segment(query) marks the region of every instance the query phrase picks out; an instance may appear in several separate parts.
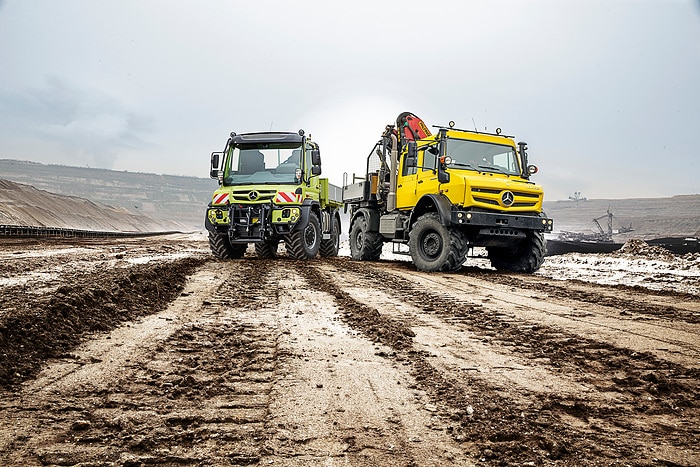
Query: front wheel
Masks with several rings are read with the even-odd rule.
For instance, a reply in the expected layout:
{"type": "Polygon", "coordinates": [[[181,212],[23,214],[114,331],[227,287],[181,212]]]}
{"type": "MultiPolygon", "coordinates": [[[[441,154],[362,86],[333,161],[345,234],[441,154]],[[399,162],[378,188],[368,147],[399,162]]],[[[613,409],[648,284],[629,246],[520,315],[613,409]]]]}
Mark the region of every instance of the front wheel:
{"type": "Polygon", "coordinates": [[[382,252],[383,242],[378,232],[370,232],[366,219],[363,215],[359,215],[352,224],[350,231],[350,236],[349,240],[352,260],[364,260],[375,261],[379,259],[382,252]]]}
{"type": "Polygon", "coordinates": [[[255,248],[256,256],[260,258],[275,258],[277,255],[278,245],[279,239],[274,239],[254,244],[255,248]]]}
{"type": "Polygon", "coordinates": [[[544,262],[546,251],[546,242],[543,232],[529,232],[523,241],[514,246],[509,248],[503,247],[493,247],[487,248],[489,258],[492,266],[498,270],[503,270],[513,272],[519,272],[531,274],[537,271],[544,262]]]}
{"type": "Polygon", "coordinates": [[[209,231],[208,239],[211,251],[218,258],[223,260],[234,259],[238,259],[243,257],[247,248],[247,244],[231,244],[226,234],[222,234],[209,231]]]}
{"type": "Polygon", "coordinates": [[[451,229],[441,223],[437,213],[432,212],[423,215],[416,221],[409,235],[409,250],[414,264],[419,270],[428,271],[454,271],[459,270],[464,262],[468,248],[468,243],[464,234],[461,230],[455,228],[451,229]]]}
{"type": "Polygon", "coordinates": [[[309,214],[309,221],[306,227],[300,230],[296,230],[287,235],[285,242],[286,251],[291,258],[299,260],[305,260],[314,258],[319,252],[321,241],[321,233],[320,222],[318,218],[314,213],[309,214]]]}

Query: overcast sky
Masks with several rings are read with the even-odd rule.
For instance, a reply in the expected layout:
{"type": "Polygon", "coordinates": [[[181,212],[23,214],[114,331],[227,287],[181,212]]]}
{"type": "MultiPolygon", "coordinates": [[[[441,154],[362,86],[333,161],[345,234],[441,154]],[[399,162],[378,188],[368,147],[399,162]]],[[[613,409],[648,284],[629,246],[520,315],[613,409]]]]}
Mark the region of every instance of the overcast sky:
{"type": "Polygon", "coordinates": [[[344,172],[364,174],[365,158],[383,130],[401,111],[412,111],[432,126],[454,120],[458,127],[492,131],[499,127],[529,144],[530,161],[541,169],[533,179],[543,184],[547,200],[565,199],[577,191],[590,198],[650,197],[700,193],[700,0],[558,0],[294,1],[0,0],[0,158],[141,172],[208,177],[210,152],[222,149],[230,132],[306,130],[320,144],[324,174],[340,185],[344,172]]]}

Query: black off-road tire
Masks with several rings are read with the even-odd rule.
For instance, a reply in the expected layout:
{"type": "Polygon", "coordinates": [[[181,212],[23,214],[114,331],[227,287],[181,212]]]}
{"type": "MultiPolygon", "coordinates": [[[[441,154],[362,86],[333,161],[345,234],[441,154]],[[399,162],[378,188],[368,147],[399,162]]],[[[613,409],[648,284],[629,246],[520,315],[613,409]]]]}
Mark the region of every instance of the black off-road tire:
{"type": "Polygon", "coordinates": [[[341,228],[339,220],[334,216],[332,216],[330,234],[330,239],[326,240],[321,240],[321,246],[320,244],[319,254],[323,257],[333,257],[337,256],[339,251],[340,245],[340,238],[341,228]]]}
{"type": "Polygon", "coordinates": [[[382,253],[383,241],[379,232],[370,232],[368,229],[367,219],[360,214],[353,222],[350,230],[349,241],[352,259],[362,261],[378,261],[382,253]]]}
{"type": "Polygon", "coordinates": [[[255,253],[258,258],[274,258],[277,256],[277,252],[279,243],[279,239],[275,239],[259,243],[255,243],[255,253]]]}
{"type": "Polygon", "coordinates": [[[524,240],[511,248],[495,247],[487,248],[489,258],[492,266],[498,270],[531,274],[535,272],[540,268],[544,261],[546,253],[546,241],[543,232],[529,232],[524,240]]]}
{"type": "Polygon", "coordinates": [[[300,230],[296,230],[287,235],[285,240],[285,244],[287,255],[294,259],[301,260],[313,259],[318,254],[321,243],[321,233],[320,222],[316,214],[311,213],[309,216],[309,221],[306,227],[300,230]]]}
{"type": "Polygon", "coordinates": [[[211,250],[214,256],[222,260],[239,259],[243,257],[247,248],[247,244],[231,244],[226,234],[212,233],[214,232],[209,231],[208,239],[211,250]]]}
{"type": "Polygon", "coordinates": [[[468,248],[468,243],[464,234],[461,230],[454,228],[449,228],[441,223],[437,213],[431,212],[423,215],[416,221],[409,235],[409,249],[413,262],[417,269],[424,271],[458,271],[464,262],[468,248]]]}

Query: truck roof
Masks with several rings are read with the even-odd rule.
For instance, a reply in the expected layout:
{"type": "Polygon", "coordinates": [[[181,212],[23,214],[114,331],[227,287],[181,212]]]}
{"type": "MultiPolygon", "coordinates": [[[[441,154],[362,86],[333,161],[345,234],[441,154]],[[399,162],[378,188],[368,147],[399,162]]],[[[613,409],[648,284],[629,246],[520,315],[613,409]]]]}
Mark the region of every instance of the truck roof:
{"type": "Polygon", "coordinates": [[[282,143],[287,142],[292,143],[301,143],[303,140],[303,134],[287,132],[257,132],[253,133],[232,134],[232,141],[234,144],[239,143],[266,142],[278,142],[282,143]]]}

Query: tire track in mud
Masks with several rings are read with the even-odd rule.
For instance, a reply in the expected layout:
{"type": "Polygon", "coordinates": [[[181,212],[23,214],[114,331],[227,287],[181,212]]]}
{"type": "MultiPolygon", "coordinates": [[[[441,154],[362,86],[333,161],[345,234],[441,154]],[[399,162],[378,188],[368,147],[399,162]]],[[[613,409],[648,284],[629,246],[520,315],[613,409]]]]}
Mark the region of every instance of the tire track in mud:
{"type": "MultiPolygon", "coordinates": [[[[561,436],[556,432],[533,435],[540,432],[540,428],[521,417],[521,409],[511,410],[515,405],[510,401],[494,395],[495,391],[483,386],[476,380],[458,381],[436,369],[428,360],[430,354],[413,349],[413,332],[408,321],[402,322],[384,316],[379,310],[356,300],[333,281],[331,277],[321,270],[300,269],[299,273],[307,275],[307,280],[314,280],[320,289],[334,296],[342,312],[342,317],[353,327],[360,330],[369,337],[393,348],[395,352],[389,356],[410,367],[411,373],[415,380],[415,387],[426,392],[435,403],[434,410],[439,412],[448,422],[446,429],[456,441],[462,443],[465,450],[476,459],[484,461],[496,461],[501,465],[522,465],[523,461],[536,462],[552,459],[563,459],[569,453],[561,436]]],[[[383,290],[388,285],[379,285],[383,290]]],[[[366,267],[363,275],[368,275],[366,267]]]]}
{"type": "MultiPolygon", "coordinates": [[[[588,340],[603,341],[614,336],[613,346],[619,348],[627,348],[638,354],[654,354],[654,349],[660,351],[657,359],[698,370],[700,365],[700,349],[697,344],[697,333],[700,328],[691,322],[685,321],[686,326],[679,326],[679,317],[657,317],[649,314],[641,315],[633,313],[627,308],[615,308],[610,301],[602,299],[598,301],[590,297],[598,297],[596,293],[582,293],[587,298],[582,300],[572,299],[563,288],[561,295],[544,292],[545,295],[531,294],[539,291],[536,287],[531,289],[529,284],[530,276],[523,277],[519,285],[507,281],[509,290],[502,286],[499,278],[486,282],[482,279],[469,278],[467,284],[461,282],[462,275],[443,276],[438,277],[422,278],[428,283],[448,288],[452,291],[469,295],[476,293],[481,296],[479,305],[492,309],[496,306],[490,303],[519,310],[521,315],[526,311],[546,317],[550,323],[550,327],[565,327],[574,323],[582,325],[575,332],[582,332],[585,328],[592,329],[591,323],[595,323],[595,331],[587,334],[596,336],[588,340]],[[635,346],[630,342],[638,339],[647,343],[635,346]]],[[[687,310],[682,310],[689,315],[693,314],[693,308],[700,310],[700,306],[691,302],[686,302],[687,310]]],[[[395,275],[404,276],[411,274],[400,270],[395,275]]],[[[652,305],[650,309],[657,308],[666,309],[665,305],[652,305]]],[[[631,299],[614,303],[634,303],[631,299]]],[[[533,315],[528,321],[538,321],[533,315]]],[[[513,278],[508,275],[503,275],[504,279],[513,278]]]]}
{"type": "MultiPolygon", "coordinates": [[[[319,277],[307,274],[311,261],[282,261],[274,274],[277,282],[265,284],[265,290],[278,289],[268,309],[259,310],[265,315],[279,319],[283,332],[279,348],[286,357],[280,359],[279,377],[273,392],[268,442],[271,453],[262,460],[290,466],[354,465],[371,466],[412,466],[473,465],[435,419],[433,413],[423,408],[424,395],[416,391],[411,378],[402,366],[385,358],[394,351],[376,339],[368,340],[339,318],[339,310],[335,302],[318,283],[319,277]]],[[[403,335],[382,333],[398,347],[403,335]]],[[[389,320],[380,324],[402,331],[401,327],[392,327],[389,320]]],[[[376,330],[380,332],[384,329],[377,325],[376,330]]]]}
{"type": "MultiPolygon", "coordinates": [[[[595,285],[601,291],[593,294],[588,290],[579,290],[579,286],[584,289],[591,286],[587,282],[567,280],[566,285],[560,285],[556,282],[544,282],[538,277],[479,272],[474,276],[486,280],[520,288],[524,287],[559,297],[566,297],[573,300],[605,306],[655,318],[675,319],[694,324],[700,323],[700,312],[696,309],[689,309],[678,306],[677,302],[697,303],[700,297],[682,292],[661,291],[649,289],[639,286],[613,285],[595,285]],[[638,295],[644,296],[648,300],[637,300],[638,295]]],[[[467,274],[471,275],[472,271],[463,271],[459,275],[467,274]]]]}
{"type": "MultiPolygon", "coordinates": [[[[155,361],[139,379],[151,388],[154,402],[168,400],[172,402],[146,435],[129,445],[134,460],[148,465],[218,465],[257,465],[266,453],[266,424],[269,417],[270,394],[276,379],[275,374],[281,358],[278,347],[280,332],[276,325],[252,318],[247,314],[261,307],[261,300],[270,298],[262,294],[272,266],[268,260],[254,263],[221,263],[225,276],[215,296],[204,300],[204,312],[201,319],[187,325],[163,346],[159,354],[166,357],[161,361],[155,361]]],[[[137,387],[134,396],[144,391],[137,387]]]]}
{"type": "Polygon", "coordinates": [[[188,275],[203,263],[204,259],[190,257],[177,261],[149,264],[76,274],[62,284],[53,294],[37,295],[26,294],[24,300],[17,300],[17,290],[13,288],[0,290],[0,304],[12,303],[12,312],[0,318],[0,387],[8,388],[32,377],[46,360],[64,355],[81,342],[90,337],[90,333],[110,330],[124,322],[164,309],[181,291],[188,275]]]}
{"type": "MultiPolygon", "coordinates": [[[[465,301],[443,296],[439,296],[428,291],[426,287],[418,288],[415,283],[394,274],[388,276],[375,269],[371,274],[373,281],[378,284],[383,283],[389,285],[388,290],[394,291],[393,295],[400,299],[411,302],[425,311],[439,313],[454,317],[456,321],[463,320],[471,326],[482,329],[487,334],[497,339],[498,333],[491,330],[501,328],[510,330],[505,334],[511,341],[517,329],[513,329],[511,319],[504,315],[489,313],[485,306],[469,298],[465,301]],[[396,291],[408,291],[397,294],[396,291]]],[[[556,329],[543,325],[533,325],[526,323],[521,323],[525,330],[519,333],[521,337],[516,340],[516,344],[527,343],[528,335],[535,333],[537,342],[547,341],[547,336],[551,336],[556,344],[570,342],[574,339],[584,342],[584,347],[591,349],[606,349],[610,352],[631,356],[636,360],[648,361],[650,370],[657,368],[670,369],[680,376],[696,377],[700,374],[698,370],[681,366],[658,358],[651,354],[631,351],[625,348],[621,348],[593,339],[586,339],[576,334],[572,334],[560,329],[556,329]]],[[[519,305],[515,302],[504,301],[505,306],[519,305]]],[[[488,300],[497,301],[501,300],[488,294],[488,300]]],[[[355,272],[363,272],[352,263],[350,269],[355,268],[355,272]]],[[[458,279],[460,274],[453,274],[454,278],[458,279]]],[[[594,299],[589,302],[597,304],[594,299]]],[[[349,268],[344,263],[343,268],[349,268]]],[[[674,343],[669,340],[664,343],[674,343]]],[[[420,280],[433,280],[424,278],[420,280]]],[[[517,286],[517,283],[509,285],[517,286]]],[[[586,351],[582,356],[586,357],[586,351]]]]}
{"type": "MultiPolygon", "coordinates": [[[[516,464],[531,455],[538,463],[559,460],[584,465],[625,463],[624,459],[648,459],[639,465],[655,462],[655,454],[645,447],[658,436],[676,448],[666,455],[675,463],[698,437],[698,406],[697,371],[662,361],[649,354],[641,354],[549,327],[514,321],[506,316],[492,313],[482,307],[429,293],[418,281],[412,282],[382,270],[378,266],[338,259],[330,263],[361,278],[367,287],[377,289],[426,313],[439,315],[453,324],[467,327],[495,344],[503,342],[556,372],[564,371],[594,387],[603,394],[620,394],[630,403],[595,405],[583,398],[561,397],[554,392],[543,398],[536,398],[523,410],[476,377],[460,381],[435,369],[427,359],[428,354],[412,349],[411,330],[408,323],[394,321],[387,331],[378,332],[375,316],[380,315],[383,321],[392,321],[379,311],[356,300],[324,272],[317,270],[313,274],[326,274],[326,280],[315,280],[345,308],[344,317],[351,325],[390,345],[397,335],[402,336],[396,349],[398,358],[410,361],[419,385],[424,386],[444,409],[442,414],[456,422],[452,429],[456,440],[474,439],[481,455],[507,465],[516,464]],[[474,415],[476,406],[490,408],[490,414],[479,421],[474,415]],[[637,427],[631,420],[637,415],[649,417],[653,422],[637,427]],[[612,437],[606,431],[610,427],[620,436],[612,437]],[[653,417],[663,417],[656,424],[653,417]]],[[[699,453],[693,448],[686,454],[697,459],[699,453]]]]}
{"type": "MultiPolygon", "coordinates": [[[[217,279],[222,286],[193,310],[188,291],[182,294],[186,303],[181,316],[165,313],[162,319],[175,322],[176,329],[164,340],[138,343],[138,351],[121,363],[117,375],[106,369],[108,380],[72,379],[40,389],[41,394],[27,394],[18,400],[3,399],[4,418],[17,425],[16,437],[0,445],[0,464],[11,465],[202,465],[249,465],[258,463],[264,449],[266,420],[269,414],[269,396],[277,363],[277,330],[262,323],[238,320],[237,311],[258,307],[258,274],[265,274],[266,267],[242,265],[238,268],[220,268],[231,273],[217,279]]],[[[100,360],[89,355],[84,357],[91,365],[101,365],[100,360]]]]}

